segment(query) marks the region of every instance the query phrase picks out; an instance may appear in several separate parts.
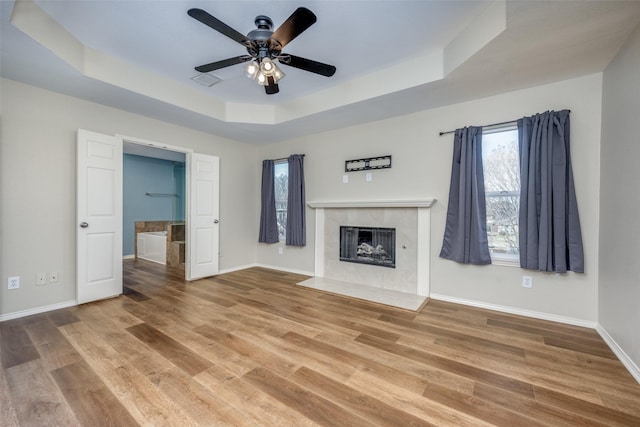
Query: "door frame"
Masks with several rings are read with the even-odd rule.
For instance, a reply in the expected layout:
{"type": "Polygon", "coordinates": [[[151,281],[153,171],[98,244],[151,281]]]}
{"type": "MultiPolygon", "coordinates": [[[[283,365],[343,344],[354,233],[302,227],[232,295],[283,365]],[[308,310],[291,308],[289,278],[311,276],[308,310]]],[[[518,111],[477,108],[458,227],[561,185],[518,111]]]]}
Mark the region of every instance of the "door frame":
{"type": "MultiPolygon", "coordinates": [[[[182,153],[185,155],[185,195],[188,197],[189,190],[188,179],[191,168],[191,154],[195,153],[193,149],[165,144],[160,143],[153,141],[135,137],[120,134],[116,134],[115,136],[121,138],[124,144],[133,144],[155,149],[157,149],[182,153]]],[[[185,223],[188,219],[190,214],[190,208],[189,203],[185,203],[185,223]]],[[[185,232],[185,245],[188,245],[188,236],[185,232]]],[[[185,267],[185,279],[187,279],[187,270],[185,267]]],[[[123,257],[121,248],[121,259],[123,257]]]]}

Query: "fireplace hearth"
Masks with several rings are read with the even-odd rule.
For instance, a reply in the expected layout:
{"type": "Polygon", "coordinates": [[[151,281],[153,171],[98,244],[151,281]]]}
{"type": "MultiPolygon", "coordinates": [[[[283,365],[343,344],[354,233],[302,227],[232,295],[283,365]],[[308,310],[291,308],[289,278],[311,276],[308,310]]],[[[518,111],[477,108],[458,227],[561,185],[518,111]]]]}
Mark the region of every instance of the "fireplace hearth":
{"type": "Polygon", "coordinates": [[[396,256],[395,252],[396,242],[396,228],[367,227],[355,226],[340,226],[340,261],[395,268],[395,264],[396,256]]]}

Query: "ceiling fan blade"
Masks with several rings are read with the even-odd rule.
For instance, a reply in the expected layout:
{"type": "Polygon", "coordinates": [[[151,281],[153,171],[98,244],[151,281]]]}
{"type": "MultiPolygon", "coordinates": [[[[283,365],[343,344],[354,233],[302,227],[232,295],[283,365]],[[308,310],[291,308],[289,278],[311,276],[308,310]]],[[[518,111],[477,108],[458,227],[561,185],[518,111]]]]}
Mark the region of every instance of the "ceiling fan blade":
{"type": "Polygon", "coordinates": [[[312,60],[288,54],[278,57],[278,61],[283,64],[321,75],[328,77],[330,77],[334,75],[336,71],[336,67],[331,65],[326,64],[312,60]]]}
{"type": "Polygon", "coordinates": [[[226,59],[195,67],[195,70],[202,73],[205,73],[219,69],[233,65],[239,64],[247,61],[248,60],[252,59],[251,57],[246,55],[226,59]]]}
{"type": "Polygon", "coordinates": [[[316,15],[308,9],[303,7],[300,7],[294,11],[290,17],[272,34],[271,38],[277,40],[280,44],[282,48],[316,22],[316,15]]]}
{"type": "Polygon", "coordinates": [[[250,46],[251,42],[247,37],[211,15],[202,9],[193,8],[188,10],[188,15],[206,25],[246,47],[250,46]]]}

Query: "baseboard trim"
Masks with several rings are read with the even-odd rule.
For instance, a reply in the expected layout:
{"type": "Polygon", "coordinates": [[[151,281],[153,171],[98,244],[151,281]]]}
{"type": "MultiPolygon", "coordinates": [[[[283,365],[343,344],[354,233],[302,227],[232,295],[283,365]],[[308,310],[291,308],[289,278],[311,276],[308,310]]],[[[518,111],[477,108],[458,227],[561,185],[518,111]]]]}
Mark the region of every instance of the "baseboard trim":
{"type": "Polygon", "coordinates": [[[598,323],[596,329],[596,330],[614,353],[637,382],[640,383],[640,369],[634,362],[617,343],[610,334],[606,331],[602,325],[598,323]]]}
{"type": "Polygon", "coordinates": [[[258,263],[254,265],[254,267],[258,267],[275,270],[281,271],[289,273],[302,275],[311,276],[311,277],[315,276],[314,272],[307,271],[295,269],[292,269],[284,267],[258,263]]]}
{"type": "Polygon", "coordinates": [[[250,268],[255,267],[258,265],[254,263],[251,264],[247,264],[233,267],[224,269],[218,271],[218,274],[224,274],[242,270],[250,268]]]}
{"type": "Polygon", "coordinates": [[[135,254],[130,254],[132,255],[123,255],[122,258],[123,260],[134,259],[135,259],[135,254]]]}
{"type": "Polygon", "coordinates": [[[471,300],[431,293],[430,296],[431,299],[443,301],[480,308],[528,317],[544,320],[552,321],[560,323],[596,329],[597,322],[594,322],[581,319],[555,315],[547,313],[521,309],[505,306],[471,300]]]}
{"type": "Polygon", "coordinates": [[[70,300],[62,302],[45,306],[38,307],[0,315],[0,322],[19,318],[42,313],[59,309],[61,309],[70,307],[78,305],[76,300],[70,300]]]}

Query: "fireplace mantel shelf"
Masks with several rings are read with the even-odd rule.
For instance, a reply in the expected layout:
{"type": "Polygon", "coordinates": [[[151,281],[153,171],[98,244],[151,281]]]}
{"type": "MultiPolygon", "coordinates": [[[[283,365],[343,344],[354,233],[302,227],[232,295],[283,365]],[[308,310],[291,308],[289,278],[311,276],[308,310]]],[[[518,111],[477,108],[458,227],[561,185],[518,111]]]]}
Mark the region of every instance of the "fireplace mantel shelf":
{"type": "Polygon", "coordinates": [[[414,199],[412,200],[379,200],[357,201],[313,201],[307,202],[308,206],[315,209],[320,208],[430,208],[436,201],[436,199],[414,199]]]}

